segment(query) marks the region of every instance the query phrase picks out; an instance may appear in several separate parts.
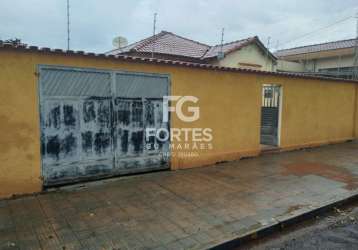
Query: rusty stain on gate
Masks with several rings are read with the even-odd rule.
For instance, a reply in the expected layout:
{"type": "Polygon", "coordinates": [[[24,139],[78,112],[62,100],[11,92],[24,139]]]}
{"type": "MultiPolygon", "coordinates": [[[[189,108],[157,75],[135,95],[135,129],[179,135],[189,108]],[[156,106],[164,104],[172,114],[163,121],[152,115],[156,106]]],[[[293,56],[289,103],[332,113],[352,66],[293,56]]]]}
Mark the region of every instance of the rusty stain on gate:
{"type": "Polygon", "coordinates": [[[47,66],[39,66],[40,108],[42,171],[45,186],[50,186],[109,176],[155,170],[169,167],[169,141],[163,142],[159,141],[154,138],[145,139],[145,128],[170,128],[169,124],[163,121],[163,97],[169,94],[169,75],[126,72],[47,66]]]}

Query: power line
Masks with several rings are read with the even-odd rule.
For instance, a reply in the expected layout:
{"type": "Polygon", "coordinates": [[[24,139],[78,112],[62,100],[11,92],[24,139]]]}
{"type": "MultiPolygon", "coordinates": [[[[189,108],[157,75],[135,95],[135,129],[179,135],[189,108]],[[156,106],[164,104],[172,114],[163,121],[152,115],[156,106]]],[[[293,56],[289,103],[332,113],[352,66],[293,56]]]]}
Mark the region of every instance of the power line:
{"type": "Polygon", "coordinates": [[[340,23],[342,23],[354,17],[352,16],[350,16],[343,19],[337,21],[329,25],[322,27],[318,29],[304,34],[296,37],[296,38],[290,40],[283,43],[281,43],[281,48],[284,45],[288,44],[301,39],[309,36],[318,32],[329,28],[340,23]]]}
{"type": "Polygon", "coordinates": [[[153,35],[152,50],[152,58],[154,58],[155,47],[155,43],[156,27],[157,17],[157,13],[154,13],[153,26],[153,35]]]}
{"type": "Polygon", "coordinates": [[[268,61],[269,57],[269,50],[271,38],[270,35],[267,40],[267,43],[266,50],[267,48],[266,53],[266,70],[267,70],[269,59],[268,61]]]}

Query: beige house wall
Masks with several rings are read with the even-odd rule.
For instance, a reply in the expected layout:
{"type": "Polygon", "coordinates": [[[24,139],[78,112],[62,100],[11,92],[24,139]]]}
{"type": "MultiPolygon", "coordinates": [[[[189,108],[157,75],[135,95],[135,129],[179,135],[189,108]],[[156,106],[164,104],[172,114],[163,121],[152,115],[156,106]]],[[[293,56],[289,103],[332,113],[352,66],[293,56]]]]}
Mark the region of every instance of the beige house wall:
{"type": "Polygon", "coordinates": [[[304,65],[300,63],[288,61],[282,60],[278,60],[277,63],[277,71],[294,72],[300,72],[304,71],[304,65]]]}
{"type": "Polygon", "coordinates": [[[354,62],[354,60],[353,55],[351,56],[336,57],[330,58],[325,58],[317,59],[316,64],[316,71],[318,71],[320,69],[334,68],[343,67],[352,67],[354,62]]]}
{"type": "Polygon", "coordinates": [[[317,72],[321,69],[337,68],[342,67],[352,67],[354,63],[354,59],[353,55],[342,55],[344,56],[339,56],[320,58],[310,59],[306,59],[304,55],[302,58],[296,61],[278,60],[277,70],[282,71],[287,71],[300,72],[304,71],[309,72],[317,72]]]}
{"type": "Polygon", "coordinates": [[[240,68],[244,68],[260,70],[271,71],[276,71],[276,67],[274,62],[271,57],[267,56],[256,44],[251,44],[231,53],[227,54],[222,60],[215,60],[212,64],[220,66],[229,67],[240,68]]]}

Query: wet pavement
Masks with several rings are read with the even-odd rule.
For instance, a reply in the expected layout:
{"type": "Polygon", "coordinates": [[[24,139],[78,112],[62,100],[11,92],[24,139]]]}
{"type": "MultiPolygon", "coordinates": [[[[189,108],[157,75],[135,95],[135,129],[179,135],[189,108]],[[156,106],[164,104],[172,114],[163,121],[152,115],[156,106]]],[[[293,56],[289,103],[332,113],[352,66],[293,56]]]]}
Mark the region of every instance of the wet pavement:
{"type": "Polygon", "coordinates": [[[293,228],[286,229],[271,236],[255,241],[253,241],[240,248],[235,249],[239,250],[247,249],[256,250],[322,250],[336,249],[345,250],[354,250],[358,248],[358,203],[357,201],[347,207],[339,208],[334,208],[326,214],[316,217],[311,220],[301,223],[293,228]]]}
{"type": "Polygon", "coordinates": [[[288,241],[278,245],[265,248],[268,250],[303,250],[301,249],[310,250],[330,250],[328,249],[337,250],[337,249],[344,250],[354,250],[358,248],[358,224],[352,224],[348,222],[347,224],[321,230],[313,232],[308,235],[305,235],[293,240],[288,241]]]}
{"type": "Polygon", "coordinates": [[[270,226],[334,202],[345,199],[358,193],[358,143],[352,142],[313,149],[275,154],[202,168],[176,171],[161,172],[109,180],[71,187],[55,192],[9,200],[0,201],[0,249],[165,249],[205,249],[270,226]]]}

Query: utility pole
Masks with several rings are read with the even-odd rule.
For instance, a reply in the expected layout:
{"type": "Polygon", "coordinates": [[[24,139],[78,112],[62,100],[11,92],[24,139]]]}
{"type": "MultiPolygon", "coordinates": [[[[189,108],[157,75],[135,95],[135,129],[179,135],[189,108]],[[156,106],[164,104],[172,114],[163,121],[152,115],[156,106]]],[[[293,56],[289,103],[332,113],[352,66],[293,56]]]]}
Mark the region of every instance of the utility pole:
{"type": "Polygon", "coordinates": [[[224,33],[225,29],[223,28],[222,27],[221,38],[221,52],[223,52],[223,48],[224,38],[224,33]]]}
{"type": "Polygon", "coordinates": [[[268,58],[269,60],[269,50],[271,37],[269,35],[267,42],[267,46],[266,47],[267,51],[266,58],[266,69],[268,69],[268,65],[269,61],[268,58]]]}
{"type": "Polygon", "coordinates": [[[70,5],[69,0],[67,0],[67,50],[70,50],[70,5]]]}
{"type": "Polygon", "coordinates": [[[155,46],[155,41],[156,27],[157,17],[157,13],[154,13],[153,26],[153,35],[152,50],[152,56],[150,57],[154,58],[155,46]]]}
{"type": "Polygon", "coordinates": [[[220,47],[220,51],[218,53],[217,58],[220,60],[224,58],[223,48],[224,40],[224,34],[225,30],[226,29],[222,28],[221,35],[220,47]]]}
{"type": "Polygon", "coordinates": [[[353,78],[354,80],[358,80],[358,11],[356,14],[357,23],[356,21],[356,37],[355,42],[354,55],[353,72],[353,78]]]}

